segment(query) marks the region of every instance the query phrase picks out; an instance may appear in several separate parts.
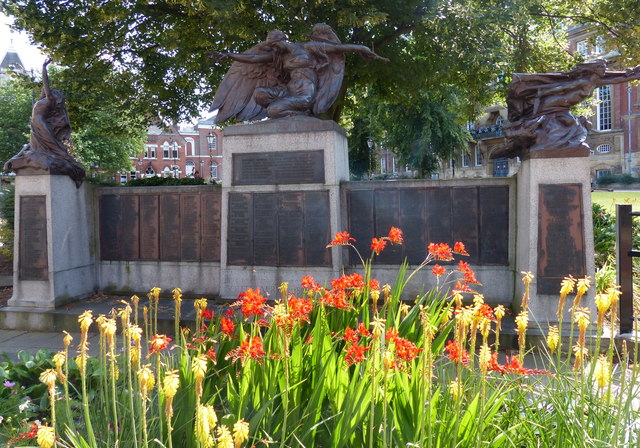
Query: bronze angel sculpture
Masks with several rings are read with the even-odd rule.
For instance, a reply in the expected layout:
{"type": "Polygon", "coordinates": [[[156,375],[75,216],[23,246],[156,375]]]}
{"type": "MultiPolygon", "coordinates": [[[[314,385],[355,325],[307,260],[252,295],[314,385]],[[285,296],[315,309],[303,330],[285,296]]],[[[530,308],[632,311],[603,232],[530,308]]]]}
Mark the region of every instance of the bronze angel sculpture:
{"type": "Polygon", "coordinates": [[[310,41],[299,43],[290,42],[282,31],[276,30],[269,32],[266,40],[241,54],[229,53],[223,54],[212,52],[212,56],[220,61],[230,59],[234,62],[217,89],[211,111],[217,110],[216,123],[234,119],[238,121],[259,120],[266,117],[277,118],[295,115],[318,115],[327,111],[338,97],[343,78],[345,61],[344,54],[348,52],[357,53],[366,58],[389,61],[362,45],[342,44],[332,28],[324,24],[315,24],[312,29],[310,41]]]}
{"type": "Polygon", "coordinates": [[[515,73],[507,94],[508,117],[509,121],[503,128],[506,139],[506,145],[504,149],[494,152],[490,158],[521,156],[526,158],[553,157],[565,157],[587,155],[589,147],[585,142],[591,124],[584,116],[574,117],[569,108],[581,103],[592,95],[595,88],[608,84],[615,84],[640,78],[640,66],[623,71],[608,71],[605,60],[597,60],[576,65],[571,71],[534,74],[515,73]]]}
{"type": "Polygon", "coordinates": [[[43,65],[42,80],[43,84],[41,97],[34,103],[30,128],[31,126],[30,140],[17,155],[5,163],[4,172],[23,170],[24,173],[31,174],[47,173],[57,175],[69,175],[79,188],[85,178],[85,169],[67,152],[71,145],[71,128],[65,102],[65,95],[59,90],[50,87],[47,71],[47,66],[52,60],[48,59],[43,65]]]}

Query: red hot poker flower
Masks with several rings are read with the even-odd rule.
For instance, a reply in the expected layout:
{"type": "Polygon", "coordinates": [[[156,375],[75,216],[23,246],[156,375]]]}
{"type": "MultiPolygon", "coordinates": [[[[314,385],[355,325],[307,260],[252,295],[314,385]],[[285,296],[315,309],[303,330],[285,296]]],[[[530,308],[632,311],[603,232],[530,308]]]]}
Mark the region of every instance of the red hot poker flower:
{"type": "Polygon", "coordinates": [[[391,227],[387,239],[393,244],[399,244],[399,245],[403,244],[403,234],[402,230],[396,227],[391,227]]]}
{"type": "Polygon", "coordinates": [[[334,237],[333,241],[326,246],[327,248],[339,245],[347,245],[351,244],[352,240],[353,242],[357,241],[353,238],[352,239],[349,233],[345,231],[341,231],[343,232],[338,232],[334,237]]]}
{"type": "Polygon", "coordinates": [[[436,276],[437,277],[439,277],[445,274],[446,272],[445,268],[443,266],[436,264],[432,269],[432,274],[436,276]]]}
{"type": "Polygon", "coordinates": [[[430,243],[427,248],[428,252],[437,260],[444,261],[450,261],[454,259],[452,253],[450,246],[445,243],[434,244],[436,243],[430,243]]]}
{"type": "Polygon", "coordinates": [[[347,349],[347,353],[344,360],[347,366],[350,366],[356,363],[362,362],[366,359],[365,352],[369,350],[369,347],[361,346],[354,344],[350,344],[347,349]]]}
{"type": "Polygon", "coordinates": [[[371,246],[371,250],[377,254],[375,255],[379,255],[384,249],[386,247],[387,241],[381,238],[380,239],[376,238],[373,238],[372,241],[371,246]]]}
{"type": "Polygon", "coordinates": [[[454,245],[453,252],[460,255],[469,256],[469,253],[467,252],[465,247],[463,243],[461,242],[456,242],[454,245]]]}
{"type": "Polygon", "coordinates": [[[166,348],[173,339],[165,335],[155,335],[150,342],[149,354],[156,353],[160,352],[166,348]]]}

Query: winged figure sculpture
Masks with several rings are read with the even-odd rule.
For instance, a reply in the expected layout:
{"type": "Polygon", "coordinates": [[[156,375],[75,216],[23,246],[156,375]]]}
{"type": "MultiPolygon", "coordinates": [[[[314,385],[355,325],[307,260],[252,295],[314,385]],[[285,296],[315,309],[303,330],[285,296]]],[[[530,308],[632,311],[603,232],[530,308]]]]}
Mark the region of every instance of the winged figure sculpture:
{"type": "Polygon", "coordinates": [[[213,57],[220,61],[230,59],[234,62],[217,89],[211,111],[218,110],[216,122],[222,122],[233,119],[237,121],[258,120],[266,117],[279,118],[294,115],[317,115],[326,112],[337,99],[342,84],[345,63],[344,54],[348,52],[356,53],[367,58],[389,61],[362,45],[342,44],[333,30],[326,24],[315,24],[308,42],[296,43],[289,41],[283,32],[275,30],[268,33],[266,41],[262,42],[243,53],[212,53],[213,57]]]}

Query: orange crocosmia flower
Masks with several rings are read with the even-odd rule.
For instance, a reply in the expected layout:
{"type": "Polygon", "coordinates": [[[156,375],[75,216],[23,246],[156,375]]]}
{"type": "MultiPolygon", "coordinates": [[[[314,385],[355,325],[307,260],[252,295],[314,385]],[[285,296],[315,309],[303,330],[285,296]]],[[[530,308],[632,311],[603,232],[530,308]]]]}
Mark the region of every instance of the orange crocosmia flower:
{"type": "Polygon", "coordinates": [[[301,285],[305,290],[308,290],[314,292],[321,292],[322,290],[322,286],[318,284],[312,276],[308,275],[302,278],[301,285]]]}
{"type": "Polygon", "coordinates": [[[403,234],[402,230],[396,227],[391,227],[387,239],[393,244],[399,244],[399,245],[403,244],[403,234]]]}
{"type": "Polygon", "coordinates": [[[264,306],[267,300],[267,299],[260,294],[260,287],[255,290],[249,289],[238,296],[238,300],[231,306],[241,306],[242,313],[245,318],[249,318],[252,316],[262,316],[264,313],[264,306]]]}
{"type": "Polygon", "coordinates": [[[225,317],[222,317],[220,322],[221,326],[221,331],[225,334],[229,336],[233,334],[235,330],[235,326],[234,322],[230,319],[225,317]]]}
{"type": "Polygon", "coordinates": [[[478,292],[470,288],[468,284],[464,281],[457,281],[455,286],[453,289],[454,294],[456,293],[454,292],[467,293],[476,293],[478,292]]]}
{"type": "Polygon", "coordinates": [[[202,318],[211,320],[212,319],[214,315],[212,310],[208,309],[205,309],[202,313],[202,318]]]}
{"type": "Polygon", "coordinates": [[[363,337],[369,337],[371,336],[371,332],[368,329],[364,324],[365,323],[360,322],[357,330],[358,334],[363,337]]]}
{"type": "Polygon", "coordinates": [[[396,339],[398,339],[399,335],[397,328],[393,327],[390,328],[386,330],[385,339],[388,342],[395,342],[396,339]]]}
{"type": "Polygon", "coordinates": [[[518,356],[507,356],[506,361],[506,365],[502,366],[501,373],[509,373],[526,375],[531,374],[550,374],[550,372],[545,370],[537,369],[532,369],[524,367],[520,362],[518,356]]]}
{"type": "Polygon", "coordinates": [[[257,335],[251,339],[248,337],[243,341],[242,341],[240,346],[228,352],[225,359],[233,359],[234,362],[240,360],[243,365],[249,359],[257,360],[260,364],[266,355],[265,351],[263,350],[262,341],[257,335]]]}
{"type": "Polygon", "coordinates": [[[437,260],[444,261],[449,261],[453,260],[452,250],[448,244],[444,243],[434,244],[436,243],[430,243],[427,248],[429,253],[437,260]]]}
{"type": "Polygon", "coordinates": [[[466,250],[466,249],[463,243],[461,242],[457,242],[454,244],[453,253],[455,253],[461,255],[469,256],[469,254],[466,250]]]}
{"type": "Polygon", "coordinates": [[[446,272],[445,268],[443,266],[436,264],[432,269],[432,274],[436,276],[437,277],[439,277],[445,274],[446,272]]]}
{"type": "Polygon", "coordinates": [[[468,365],[469,359],[469,355],[466,349],[460,347],[459,343],[456,341],[448,341],[445,347],[445,351],[447,352],[447,356],[450,360],[464,365],[468,365]]]}
{"type": "Polygon", "coordinates": [[[354,243],[356,240],[350,236],[349,232],[345,231],[341,231],[343,232],[338,232],[334,237],[333,241],[326,246],[327,248],[330,247],[340,245],[347,245],[351,244],[352,240],[354,243]]]}
{"type": "Polygon", "coordinates": [[[369,350],[369,347],[357,345],[358,344],[352,344],[347,347],[347,353],[344,360],[348,367],[356,363],[364,361],[366,359],[365,352],[369,350]]]}
{"type": "Polygon", "coordinates": [[[463,281],[469,283],[476,284],[480,285],[481,283],[476,279],[474,271],[469,267],[469,263],[463,262],[465,261],[460,260],[459,263],[459,269],[463,274],[463,281]]]}
{"type": "Polygon", "coordinates": [[[303,320],[309,322],[309,314],[313,308],[313,304],[311,299],[296,298],[292,296],[288,300],[288,305],[291,316],[294,320],[303,320]]]}
{"type": "Polygon", "coordinates": [[[379,255],[384,249],[386,247],[387,241],[381,238],[380,239],[376,238],[373,238],[372,241],[371,246],[371,250],[377,254],[375,255],[379,255]]]}
{"type": "Polygon", "coordinates": [[[346,300],[346,294],[344,290],[338,290],[334,291],[327,291],[320,300],[322,304],[340,309],[346,310],[347,309],[354,309],[353,305],[346,300]]]}
{"type": "Polygon", "coordinates": [[[369,285],[370,290],[380,290],[380,285],[378,280],[376,279],[371,279],[369,285]]]}
{"type": "Polygon", "coordinates": [[[354,344],[358,342],[359,338],[358,333],[353,329],[349,327],[346,327],[344,336],[344,340],[350,344],[354,344]]]}
{"type": "Polygon", "coordinates": [[[477,312],[479,316],[482,316],[486,318],[491,320],[495,320],[495,316],[493,310],[490,305],[484,303],[479,307],[477,312]]]}
{"type": "Polygon", "coordinates": [[[409,363],[418,356],[418,355],[423,349],[418,347],[412,342],[408,340],[403,338],[397,337],[394,342],[396,354],[398,358],[407,363],[409,363]]]}
{"type": "Polygon", "coordinates": [[[151,339],[150,344],[149,353],[157,353],[165,349],[173,339],[165,335],[156,335],[151,339]]]}

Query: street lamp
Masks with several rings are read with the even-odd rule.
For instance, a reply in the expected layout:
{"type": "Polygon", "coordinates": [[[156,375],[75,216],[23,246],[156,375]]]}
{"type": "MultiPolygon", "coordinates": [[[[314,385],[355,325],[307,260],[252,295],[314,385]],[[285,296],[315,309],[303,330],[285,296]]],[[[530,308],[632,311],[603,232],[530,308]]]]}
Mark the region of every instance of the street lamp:
{"type": "Polygon", "coordinates": [[[209,132],[207,136],[208,145],[209,149],[210,163],[210,168],[209,172],[210,178],[210,183],[214,183],[213,174],[213,152],[216,148],[216,136],[210,132],[209,132]]]}
{"type": "Polygon", "coordinates": [[[372,177],[373,165],[373,156],[374,140],[370,137],[369,136],[366,140],[369,151],[368,157],[369,159],[369,173],[368,171],[369,176],[368,176],[370,181],[372,177]]]}

